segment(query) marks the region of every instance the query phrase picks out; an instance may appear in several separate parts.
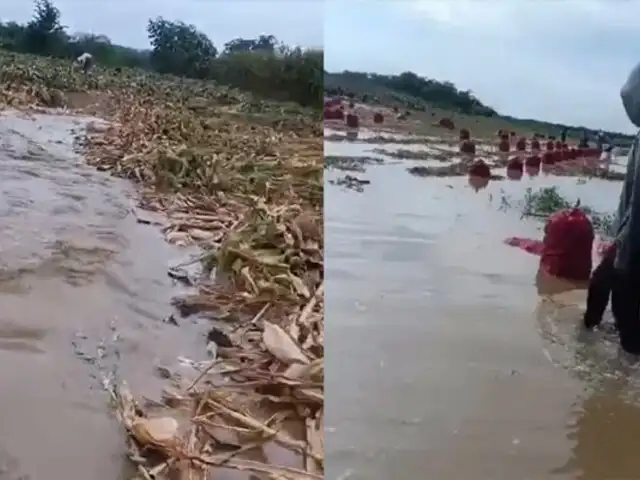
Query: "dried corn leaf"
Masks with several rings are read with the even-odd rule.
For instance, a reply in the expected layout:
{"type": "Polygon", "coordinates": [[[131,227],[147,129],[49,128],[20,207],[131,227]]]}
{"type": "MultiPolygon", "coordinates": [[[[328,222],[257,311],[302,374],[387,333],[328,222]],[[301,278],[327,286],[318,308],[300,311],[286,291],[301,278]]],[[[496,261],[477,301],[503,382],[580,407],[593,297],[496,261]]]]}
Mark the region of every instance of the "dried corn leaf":
{"type": "Polygon", "coordinates": [[[135,439],[143,446],[152,445],[168,448],[176,444],[178,437],[178,432],[179,426],[177,421],[171,417],[162,417],[158,418],[138,418],[130,425],[130,430],[135,439]]]}
{"type": "Polygon", "coordinates": [[[265,322],[262,340],[267,350],[279,360],[287,365],[296,363],[307,364],[309,360],[302,350],[286,332],[280,327],[272,323],[265,322]]]}

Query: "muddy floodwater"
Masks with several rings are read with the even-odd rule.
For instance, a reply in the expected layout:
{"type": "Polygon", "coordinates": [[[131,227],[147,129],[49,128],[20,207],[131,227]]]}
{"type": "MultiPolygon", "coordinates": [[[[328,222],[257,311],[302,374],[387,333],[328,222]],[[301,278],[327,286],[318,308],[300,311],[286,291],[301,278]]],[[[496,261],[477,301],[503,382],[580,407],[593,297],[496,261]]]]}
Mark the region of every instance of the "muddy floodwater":
{"type": "Polygon", "coordinates": [[[197,359],[197,354],[204,351],[204,342],[194,330],[163,321],[171,313],[170,298],[178,292],[167,276],[167,266],[182,260],[186,252],[167,245],[156,227],[138,224],[130,212],[136,194],[131,185],[86,166],[80,156],[73,154],[73,133],[81,133],[89,120],[60,116],[39,115],[30,117],[5,112],[0,119],[0,358],[0,479],[65,480],[75,478],[106,480],[126,478],[123,436],[107,407],[107,395],[100,384],[113,375],[126,379],[136,393],[157,395],[162,380],[154,381],[154,366],[174,363],[179,355],[197,359]]]}
{"type": "MultiPolygon", "coordinates": [[[[545,299],[538,297],[534,284],[539,258],[502,243],[509,236],[541,237],[541,223],[520,217],[526,187],[558,186],[563,193],[604,212],[614,211],[622,183],[542,175],[517,181],[495,181],[478,193],[467,186],[467,178],[420,178],[409,175],[405,168],[421,163],[391,161],[381,165],[370,165],[356,176],[370,181],[361,194],[327,183],[325,192],[327,360],[326,388],[329,393],[326,413],[327,479],[441,479],[451,480],[576,479],[591,480],[640,478],[640,365],[619,351],[613,335],[601,332],[584,333],[579,327],[586,293],[577,291],[545,299]]],[[[353,155],[358,148],[363,156],[378,145],[337,142],[329,146],[333,155],[353,155]]],[[[327,171],[327,181],[346,172],[327,171]]]]}

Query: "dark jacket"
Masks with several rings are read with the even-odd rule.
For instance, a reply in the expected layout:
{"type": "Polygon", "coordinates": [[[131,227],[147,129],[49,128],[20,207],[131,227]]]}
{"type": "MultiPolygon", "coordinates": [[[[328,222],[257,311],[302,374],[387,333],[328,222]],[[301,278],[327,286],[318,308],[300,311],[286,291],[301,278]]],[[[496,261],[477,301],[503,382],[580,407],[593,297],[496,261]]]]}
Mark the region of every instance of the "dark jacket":
{"type": "MultiPolygon", "coordinates": [[[[620,197],[616,218],[616,240],[617,252],[615,260],[615,267],[624,271],[640,273],[640,153],[639,136],[637,135],[633,142],[629,154],[626,173],[620,197]]],[[[629,119],[636,126],[640,128],[640,63],[633,70],[621,90],[622,103],[629,119]]]]}

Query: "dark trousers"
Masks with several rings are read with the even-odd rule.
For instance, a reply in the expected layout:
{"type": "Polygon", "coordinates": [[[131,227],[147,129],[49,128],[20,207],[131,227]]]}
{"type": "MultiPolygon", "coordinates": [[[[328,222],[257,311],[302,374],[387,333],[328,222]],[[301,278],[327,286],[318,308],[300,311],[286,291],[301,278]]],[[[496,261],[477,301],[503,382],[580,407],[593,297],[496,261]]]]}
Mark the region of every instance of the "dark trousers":
{"type": "Polygon", "coordinates": [[[584,323],[587,328],[592,328],[600,323],[610,297],[615,324],[620,336],[621,347],[629,353],[640,354],[640,272],[635,271],[629,272],[621,272],[614,267],[615,249],[610,249],[592,274],[589,286],[587,300],[587,308],[584,318],[584,323]]]}

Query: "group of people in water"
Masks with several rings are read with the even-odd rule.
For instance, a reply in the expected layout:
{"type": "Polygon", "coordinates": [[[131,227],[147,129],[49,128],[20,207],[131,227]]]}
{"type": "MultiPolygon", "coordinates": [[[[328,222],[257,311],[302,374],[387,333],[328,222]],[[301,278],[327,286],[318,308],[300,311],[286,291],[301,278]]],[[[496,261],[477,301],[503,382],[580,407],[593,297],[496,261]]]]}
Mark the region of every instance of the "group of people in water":
{"type": "MultiPolygon", "coordinates": [[[[614,226],[615,235],[613,244],[606,250],[600,263],[592,273],[589,284],[586,311],[584,315],[584,326],[590,330],[601,323],[604,312],[610,299],[613,316],[620,339],[622,349],[629,353],[640,355],[640,133],[637,134],[629,153],[626,174],[622,188],[614,226]]],[[[633,69],[621,91],[622,102],[627,115],[633,124],[640,129],[640,64],[633,69]]]]}

